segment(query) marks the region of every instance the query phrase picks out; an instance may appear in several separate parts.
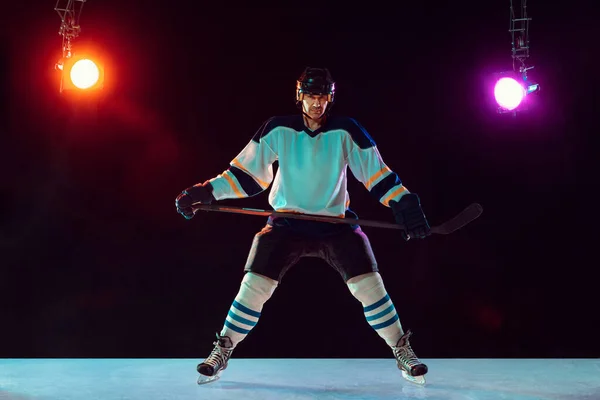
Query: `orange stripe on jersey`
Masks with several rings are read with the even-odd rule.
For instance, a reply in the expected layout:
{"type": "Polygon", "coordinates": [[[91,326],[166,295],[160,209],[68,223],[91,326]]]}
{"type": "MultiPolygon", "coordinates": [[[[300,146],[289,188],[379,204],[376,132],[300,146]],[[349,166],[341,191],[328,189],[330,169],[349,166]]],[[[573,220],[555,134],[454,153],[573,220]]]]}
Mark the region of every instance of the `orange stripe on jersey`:
{"type": "Polygon", "coordinates": [[[364,184],[367,189],[370,190],[373,183],[386,172],[391,172],[391,170],[386,166],[376,173],[364,184]]]}
{"type": "Polygon", "coordinates": [[[400,186],[392,192],[381,201],[385,206],[389,206],[389,201],[390,201],[399,194],[407,190],[404,186],[400,186]]]}
{"type": "Polygon", "coordinates": [[[246,173],[254,179],[261,187],[266,188],[269,186],[269,183],[263,181],[258,178],[252,174],[236,159],[235,158],[232,162],[234,165],[246,173]]]}
{"type": "Polygon", "coordinates": [[[229,173],[228,171],[222,174],[222,175],[228,182],[232,188],[234,192],[239,198],[243,198],[246,197],[239,189],[234,180],[228,175],[229,173]]]}
{"type": "Polygon", "coordinates": [[[295,210],[283,208],[281,208],[274,211],[279,212],[292,213],[297,214],[306,214],[295,210]]]}

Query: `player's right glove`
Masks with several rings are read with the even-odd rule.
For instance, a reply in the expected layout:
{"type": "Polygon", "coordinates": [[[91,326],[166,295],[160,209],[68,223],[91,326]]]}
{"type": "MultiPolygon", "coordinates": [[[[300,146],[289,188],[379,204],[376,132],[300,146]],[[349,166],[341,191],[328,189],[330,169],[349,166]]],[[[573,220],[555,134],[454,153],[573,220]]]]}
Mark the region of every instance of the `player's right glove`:
{"type": "Polygon", "coordinates": [[[193,219],[194,213],[191,206],[196,203],[206,204],[210,204],[214,201],[216,201],[212,193],[212,186],[209,182],[204,184],[198,184],[186,189],[177,196],[175,203],[177,211],[187,219],[193,219]]]}

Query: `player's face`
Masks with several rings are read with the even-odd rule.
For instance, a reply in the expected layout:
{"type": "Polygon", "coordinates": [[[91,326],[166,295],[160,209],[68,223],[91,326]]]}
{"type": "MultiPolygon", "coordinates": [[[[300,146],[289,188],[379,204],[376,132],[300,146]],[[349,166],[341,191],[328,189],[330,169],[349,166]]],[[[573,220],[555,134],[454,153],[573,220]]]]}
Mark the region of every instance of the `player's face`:
{"type": "Polygon", "coordinates": [[[303,111],[307,114],[312,118],[318,119],[323,116],[328,105],[328,100],[327,102],[328,95],[305,94],[302,101],[303,105],[303,111]]]}

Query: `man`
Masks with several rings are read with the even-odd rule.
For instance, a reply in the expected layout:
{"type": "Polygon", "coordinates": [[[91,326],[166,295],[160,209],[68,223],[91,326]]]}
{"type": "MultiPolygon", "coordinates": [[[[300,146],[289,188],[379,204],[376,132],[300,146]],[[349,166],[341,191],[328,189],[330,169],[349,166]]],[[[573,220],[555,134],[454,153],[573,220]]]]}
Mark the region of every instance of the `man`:
{"type": "MultiPolygon", "coordinates": [[[[299,115],[271,118],[264,123],[252,139],[230,164],[228,169],[216,177],[186,189],[176,198],[176,208],[187,220],[193,217],[192,205],[196,203],[208,204],[223,199],[250,197],[259,194],[273,184],[268,199],[274,211],[355,218],[358,218],[349,208],[346,173],[348,168],[379,202],[392,209],[396,222],[404,227],[401,231],[404,239],[425,238],[431,232],[417,195],[408,191],[396,174],[384,163],[373,140],[362,126],[350,118],[329,116],[335,95],[335,84],[328,70],[307,67],[297,82],[296,103],[303,113],[299,115]],[[277,160],[279,167],[274,179],[272,165],[277,160]]],[[[409,343],[410,332],[404,332],[392,301],[386,291],[368,239],[359,226],[293,219],[271,217],[264,228],[255,235],[247,261],[240,289],[229,310],[212,352],[197,368],[200,375],[198,384],[216,380],[226,367],[234,349],[258,322],[263,306],[273,293],[288,269],[302,257],[311,256],[323,259],[340,273],[350,291],[362,304],[366,320],[391,348],[404,378],[417,383],[424,383],[427,366],[419,361],[409,343]]]]}

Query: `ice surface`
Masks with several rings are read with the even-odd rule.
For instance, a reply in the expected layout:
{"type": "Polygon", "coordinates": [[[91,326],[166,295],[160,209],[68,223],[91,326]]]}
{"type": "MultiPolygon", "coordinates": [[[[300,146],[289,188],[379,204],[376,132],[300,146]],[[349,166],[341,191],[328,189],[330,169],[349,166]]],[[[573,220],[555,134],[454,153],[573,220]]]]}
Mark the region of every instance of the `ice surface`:
{"type": "Polygon", "coordinates": [[[429,367],[426,386],[422,387],[404,380],[392,359],[237,359],[233,358],[219,380],[205,385],[197,385],[196,364],[202,360],[188,359],[0,359],[0,399],[22,400],[43,399],[69,400],[158,399],[199,400],[239,399],[246,400],[362,399],[517,400],[551,399],[562,400],[600,400],[600,359],[422,359],[429,367]]]}

